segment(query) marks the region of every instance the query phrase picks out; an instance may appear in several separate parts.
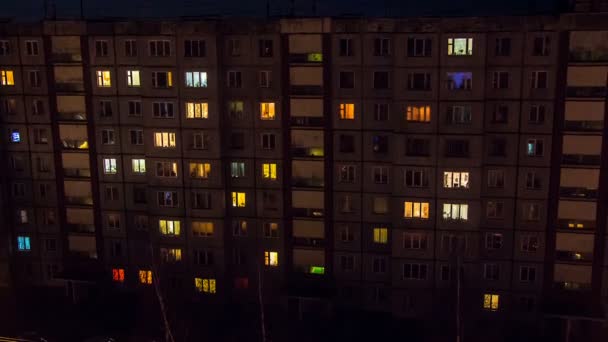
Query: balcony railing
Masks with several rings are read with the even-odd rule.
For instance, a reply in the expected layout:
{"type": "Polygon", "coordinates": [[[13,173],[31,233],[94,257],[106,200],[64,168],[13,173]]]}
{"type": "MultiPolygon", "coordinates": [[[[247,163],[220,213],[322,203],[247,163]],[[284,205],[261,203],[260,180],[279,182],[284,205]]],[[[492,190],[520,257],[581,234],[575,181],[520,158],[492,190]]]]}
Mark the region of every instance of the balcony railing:
{"type": "Polygon", "coordinates": [[[323,54],[321,53],[301,53],[297,54],[289,54],[288,58],[290,63],[322,63],[323,61],[323,54]]]}
{"type": "Polygon", "coordinates": [[[65,201],[67,204],[78,205],[92,206],[93,204],[93,199],[92,197],[84,196],[65,196],[65,201]]]}
{"type": "Polygon", "coordinates": [[[320,208],[292,208],[292,212],[293,216],[300,217],[322,217],[324,214],[324,209],[320,208]]]}
{"type": "Polygon", "coordinates": [[[294,265],[293,268],[294,271],[300,273],[304,273],[316,275],[321,275],[325,274],[325,266],[317,265],[294,265]]]}
{"type": "Polygon", "coordinates": [[[590,155],[568,154],[564,154],[562,157],[562,164],[573,165],[594,165],[599,166],[601,157],[598,155],[590,155]]]}
{"type": "Polygon", "coordinates": [[[292,126],[314,127],[321,127],[324,125],[324,121],[323,117],[290,117],[290,122],[292,126]]]}
{"type": "Polygon", "coordinates": [[[75,63],[82,62],[82,55],[79,53],[74,52],[74,53],[65,52],[61,53],[60,52],[56,52],[51,54],[51,59],[53,63],[75,63]]]}
{"type": "Polygon", "coordinates": [[[573,261],[588,262],[592,261],[593,257],[593,253],[591,252],[584,252],[568,251],[556,250],[556,254],[555,255],[557,260],[564,261],[573,261]]]}
{"type": "Polygon", "coordinates": [[[598,189],[591,189],[576,187],[560,187],[560,196],[563,197],[575,198],[590,199],[597,198],[598,193],[598,189]]]}
{"type": "Polygon", "coordinates": [[[87,117],[86,118],[86,113],[82,112],[58,112],[57,115],[58,115],[58,119],[62,121],[86,121],[87,117]]]}
{"type": "Polygon", "coordinates": [[[558,289],[565,290],[570,290],[574,291],[587,290],[591,289],[591,284],[586,283],[568,282],[554,282],[554,287],[558,289]]]}
{"type": "Polygon", "coordinates": [[[568,97],[591,98],[605,98],[608,94],[606,87],[595,87],[591,86],[589,87],[567,87],[566,96],[568,97]]]}
{"type": "Polygon", "coordinates": [[[599,131],[603,130],[604,122],[601,120],[589,121],[591,120],[579,120],[575,121],[571,120],[564,121],[564,130],[569,131],[575,131],[588,132],[599,131]]]}
{"type": "Polygon", "coordinates": [[[608,53],[603,51],[576,50],[578,51],[570,51],[569,56],[569,61],[574,62],[596,62],[603,63],[608,62],[608,53]]]}
{"type": "Polygon", "coordinates": [[[313,95],[318,96],[323,94],[323,86],[319,85],[291,85],[290,89],[290,93],[293,95],[313,95]]]}
{"type": "Polygon", "coordinates": [[[91,172],[89,168],[64,168],[64,174],[66,177],[81,178],[90,178],[91,176],[91,172]]]}
{"type": "Polygon", "coordinates": [[[304,147],[292,146],[292,155],[296,157],[323,157],[324,155],[324,151],[323,147],[304,147]]]}
{"type": "Polygon", "coordinates": [[[83,92],[84,90],[84,83],[80,82],[56,82],[55,87],[58,92],[83,92]]]}
{"type": "Polygon", "coordinates": [[[81,150],[85,149],[85,150],[89,148],[88,144],[88,140],[78,139],[62,139],[62,145],[64,149],[74,149],[81,150]]]}
{"type": "Polygon", "coordinates": [[[67,227],[69,232],[76,233],[95,233],[95,225],[93,224],[83,224],[71,223],[67,223],[66,226],[67,227]]]}
{"type": "Polygon", "coordinates": [[[557,224],[557,229],[570,230],[591,230],[595,229],[596,225],[596,220],[584,220],[562,219],[558,219],[557,224]]]}
{"type": "Polygon", "coordinates": [[[292,177],[292,185],[298,187],[323,187],[324,185],[324,179],[319,177],[312,177],[308,178],[300,177],[292,177]]]}
{"type": "Polygon", "coordinates": [[[293,241],[294,245],[300,246],[313,247],[317,247],[321,248],[325,247],[325,239],[321,238],[299,237],[293,237],[293,241]]]}

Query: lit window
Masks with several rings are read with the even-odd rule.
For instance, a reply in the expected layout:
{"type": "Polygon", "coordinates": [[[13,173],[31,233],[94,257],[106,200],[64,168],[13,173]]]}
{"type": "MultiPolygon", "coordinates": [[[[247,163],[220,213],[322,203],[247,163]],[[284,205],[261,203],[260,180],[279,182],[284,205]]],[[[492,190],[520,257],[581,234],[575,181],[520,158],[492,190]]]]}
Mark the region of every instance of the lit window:
{"type": "Polygon", "coordinates": [[[484,299],[483,308],[487,310],[496,311],[498,310],[499,306],[499,295],[497,294],[484,294],[484,299]]]}
{"type": "Polygon", "coordinates": [[[355,105],[351,103],[341,103],[339,106],[339,111],[340,119],[345,120],[354,120],[355,114],[355,105]]]}
{"type": "Polygon", "coordinates": [[[109,70],[99,70],[95,73],[97,73],[97,86],[100,87],[110,87],[111,85],[111,75],[109,70]]]}
{"type": "Polygon", "coordinates": [[[245,207],[246,203],[246,193],[242,192],[232,192],[232,207],[245,207]]]}
{"type": "Polygon", "coordinates": [[[266,266],[270,266],[274,267],[278,266],[278,252],[272,251],[264,251],[264,263],[266,266]]]}
{"type": "Polygon", "coordinates": [[[407,106],[406,113],[406,120],[409,122],[430,122],[431,118],[431,107],[427,105],[425,106],[407,106]]]}
{"type": "Polygon", "coordinates": [[[194,71],[192,72],[186,72],[185,75],[186,87],[207,87],[207,72],[194,71]]]}
{"type": "Polygon", "coordinates": [[[13,86],[14,84],[14,74],[12,70],[0,70],[0,85],[5,86],[13,86]]]}
{"type": "Polygon", "coordinates": [[[429,219],[429,202],[413,202],[405,201],[404,204],[404,218],[414,218],[429,219]]]}
{"type": "Polygon", "coordinates": [[[179,236],[180,234],[180,230],[181,222],[178,220],[166,220],[162,219],[160,220],[159,221],[159,230],[162,235],[168,235],[179,236]]]}
{"type": "Polygon", "coordinates": [[[469,189],[469,172],[454,172],[444,171],[444,188],[462,188],[469,189]]]}
{"type": "Polygon", "coordinates": [[[130,87],[139,87],[141,86],[140,79],[140,74],[139,70],[127,70],[127,86],[130,87]]]}
{"type": "Polygon", "coordinates": [[[209,177],[211,168],[211,164],[209,163],[194,163],[190,162],[189,165],[190,178],[201,178],[206,179],[209,177]]]}
{"type": "Polygon", "coordinates": [[[262,166],[262,170],[263,178],[265,179],[269,179],[273,180],[277,179],[277,164],[275,163],[263,163],[262,166]]]}
{"type": "Polygon", "coordinates": [[[241,178],[245,177],[245,163],[243,162],[231,162],[231,177],[234,178],[241,178]]]}
{"type": "Polygon", "coordinates": [[[13,129],[11,130],[10,131],[10,142],[14,143],[18,143],[21,141],[20,137],[20,133],[18,129],[13,129]]]}
{"type": "Polygon", "coordinates": [[[214,279],[194,278],[195,282],[195,287],[197,292],[207,293],[208,294],[212,294],[216,293],[216,280],[214,279]]]}
{"type": "Polygon", "coordinates": [[[260,103],[260,118],[263,120],[274,120],[275,118],[275,103],[273,102],[264,102],[260,103]]]}
{"type": "Polygon", "coordinates": [[[202,102],[186,102],[186,117],[190,119],[194,118],[203,119],[207,119],[208,117],[208,103],[202,102]]]}
{"type": "Polygon", "coordinates": [[[168,88],[172,87],[172,72],[170,71],[154,71],[156,72],[152,72],[152,84],[154,88],[168,88]]]}
{"type": "Polygon", "coordinates": [[[448,89],[453,90],[472,90],[472,72],[447,72],[447,85],[448,89]]]}
{"type": "Polygon", "coordinates": [[[155,147],[161,147],[165,148],[170,147],[175,147],[176,145],[176,133],[164,132],[156,132],[154,136],[155,140],[154,138],[155,147]]]}
{"type": "Polygon", "coordinates": [[[150,270],[139,270],[138,275],[139,273],[139,281],[141,284],[145,284],[148,285],[152,284],[152,271],[150,270]]]}
{"type": "Polygon", "coordinates": [[[115,158],[104,158],[103,161],[104,170],[104,174],[116,174],[117,172],[117,162],[115,158]]]}
{"type": "Polygon", "coordinates": [[[158,207],[177,207],[179,202],[178,197],[178,193],[175,191],[158,191],[157,194],[158,207]]]}
{"type": "Polygon", "coordinates": [[[278,236],[278,224],[274,222],[266,222],[263,227],[263,231],[265,239],[266,238],[277,238],[278,236]]]}
{"type": "Polygon", "coordinates": [[[175,162],[156,162],[156,176],[159,177],[177,177],[177,163],[175,162]]]}
{"type": "Polygon", "coordinates": [[[473,55],[473,38],[448,38],[448,55],[462,56],[473,55]]]}
{"type": "Polygon", "coordinates": [[[17,239],[17,247],[19,251],[29,251],[31,250],[30,237],[28,236],[18,236],[17,239]]]}
{"type": "Polygon", "coordinates": [[[146,166],[145,159],[132,159],[132,169],[133,173],[140,174],[145,174],[146,172],[146,166]]]}
{"type": "Polygon", "coordinates": [[[374,228],[373,229],[373,241],[374,243],[383,244],[387,244],[388,240],[388,229],[385,227],[376,227],[374,228]]]}
{"type": "Polygon", "coordinates": [[[446,220],[464,220],[464,221],[468,220],[468,204],[457,204],[443,203],[443,219],[446,220]]]}
{"type": "Polygon", "coordinates": [[[539,156],[543,156],[544,151],[543,150],[543,140],[541,139],[528,139],[527,144],[527,151],[526,151],[528,156],[534,156],[538,157],[539,156]]]}
{"type": "Polygon", "coordinates": [[[214,226],[213,222],[209,222],[193,221],[191,224],[192,232],[194,236],[201,237],[210,237],[214,235],[214,226]]]}
{"type": "Polygon", "coordinates": [[[182,250],[178,248],[160,248],[160,257],[163,262],[171,263],[174,262],[181,261],[182,259],[182,250]]]}
{"type": "Polygon", "coordinates": [[[114,268],[116,269],[112,269],[112,277],[113,281],[122,283],[125,279],[125,272],[123,268],[118,269],[114,268]]]}

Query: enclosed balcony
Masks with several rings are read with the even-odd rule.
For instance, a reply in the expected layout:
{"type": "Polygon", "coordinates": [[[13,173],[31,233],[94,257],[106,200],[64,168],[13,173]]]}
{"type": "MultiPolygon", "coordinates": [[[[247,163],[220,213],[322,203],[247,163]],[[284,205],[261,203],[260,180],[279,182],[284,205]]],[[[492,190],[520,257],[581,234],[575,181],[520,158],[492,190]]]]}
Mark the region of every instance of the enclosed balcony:
{"type": "Polygon", "coordinates": [[[52,47],[51,56],[51,61],[54,63],[78,63],[82,62],[81,45],[81,40],[79,36],[53,36],[51,43],[52,47]]]}
{"type": "Polygon", "coordinates": [[[78,66],[54,66],[55,87],[58,92],[83,92],[84,90],[83,74],[82,67],[78,66]]]}
{"type": "Polygon", "coordinates": [[[73,257],[88,259],[97,259],[98,255],[97,254],[96,241],[95,236],[90,236],[78,235],[68,234],[68,246],[70,255],[73,257]]]}
{"type": "Polygon", "coordinates": [[[59,125],[59,130],[61,143],[63,148],[69,150],[88,150],[89,147],[88,142],[88,134],[86,125],[59,125]]]}
{"type": "Polygon", "coordinates": [[[570,34],[570,44],[569,59],[571,62],[592,63],[604,63],[608,62],[608,35],[608,31],[572,31],[570,34]]]}
{"type": "Polygon", "coordinates": [[[587,265],[557,264],[555,264],[554,273],[554,287],[565,290],[588,290],[591,286],[592,267],[587,265]]]}
{"type": "Polygon", "coordinates": [[[58,119],[62,121],[86,121],[86,115],[85,96],[57,96],[57,111],[58,119]]]}
{"type": "Polygon", "coordinates": [[[88,154],[82,153],[62,153],[62,161],[64,176],[68,178],[90,178],[91,174],[89,158],[88,154]]]}
{"type": "Polygon", "coordinates": [[[291,149],[293,157],[302,157],[319,158],[324,156],[324,138],[323,131],[309,130],[291,130],[291,149]]]}
{"type": "Polygon", "coordinates": [[[323,67],[303,67],[290,67],[290,90],[292,95],[315,96],[319,96],[323,94],[323,67]]]}
{"type": "Polygon", "coordinates": [[[66,218],[68,231],[74,233],[88,233],[92,234],[95,233],[94,214],[92,209],[72,208],[66,208],[66,218]]]}
{"type": "Polygon", "coordinates": [[[561,168],[560,185],[560,197],[564,197],[586,199],[593,199],[597,198],[598,193],[599,173],[599,169],[587,169],[565,168],[561,168]]]}
{"type": "Polygon", "coordinates": [[[64,186],[65,202],[72,205],[91,206],[93,205],[93,197],[92,192],[91,185],[90,181],[78,181],[66,180],[64,182],[64,186]]]}
{"type": "Polygon", "coordinates": [[[573,165],[594,165],[599,166],[601,157],[602,136],[594,136],[566,135],[563,137],[562,156],[562,164],[573,165]]]}
{"type": "Polygon", "coordinates": [[[604,98],[608,95],[606,75],[608,71],[608,67],[600,66],[596,67],[568,67],[566,96],[574,98],[604,98]]]}
{"type": "Polygon", "coordinates": [[[299,64],[308,63],[317,64],[323,62],[322,45],[322,36],[320,35],[305,34],[301,35],[294,34],[289,36],[289,62],[299,64]]]}
{"type": "Polygon", "coordinates": [[[325,274],[325,250],[315,250],[299,248],[294,248],[293,253],[293,268],[295,272],[306,273],[316,275],[321,275],[325,274]]]}
{"type": "Polygon", "coordinates": [[[594,240],[594,235],[589,233],[557,233],[556,242],[556,259],[561,261],[576,262],[590,262],[593,260],[594,240]]]}
{"type": "Polygon", "coordinates": [[[559,229],[575,229],[579,230],[588,229],[594,229],[596,226],[596,217],[597,203],[594,201],[559,200],[558,205],[558,217],[557,224],[559,229]]]}
{"type": "Polygon", "coordinates": [[[322,127],[324,124],[324,120],[323,99],[290,99],[290,122],[292,126],[313,127],[322,127]]]}
{"type": "Polygon", "coordinates": [[[316,188],[324,186],[324,161],[292,161],[292,185],[296,187],[311,187],[316,188]]]}
{"type": "Polygon", "coordinates": [[[297,190],[292,192],[292,212],[293,216],[298,217],[322,217],[324,214],[324,192],[320,191],[305,191],[297,190]]]}
{"type": "Polygon", "coordinates": [[[295,245],[300,246],[312,247],[316,247],[320,248],[325,246],[325,234],[324,223],[323,221],[303,220],[293,220],[293,241],[295,245]]]}

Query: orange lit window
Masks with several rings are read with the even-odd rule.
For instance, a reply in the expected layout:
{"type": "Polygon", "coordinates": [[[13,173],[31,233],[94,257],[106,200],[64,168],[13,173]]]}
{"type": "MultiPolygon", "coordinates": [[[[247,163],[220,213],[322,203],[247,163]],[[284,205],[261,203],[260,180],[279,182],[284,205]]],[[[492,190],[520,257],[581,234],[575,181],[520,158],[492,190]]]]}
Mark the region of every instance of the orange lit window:
{"type": "Polygon", "coordinates": [[[198,292],[200,292],[210,294],[215,294],[216,292],[216,281],[217,280],[213,279],[195,278],[195,287],[198,292]]]}
{"type": "Polygon", "coordinates": [[[270,266],[274,267],[278,266],[278,252],[272,251],[265,251],[264,254],[264,262],[266,266],[270,266]]]}
{"type": "Polygon", "coordinates": [[[430,122],[431,118],[431,107],[427,105],[428,106],[407,106],[406,117],[406,121],[417,122],[430,122]]]}
{"type": "Polygon", "coordinates": [[[112,277],[113,281],[118,282],[124,282],[125,276],[125,274],[124,269],[120,268],[121,269],[113,269],[112,272],[112,277]]]}
{"type": "Polygon", "coordinates": [[[483,305],[484,309],[492,311],[497,311],[499,307],[499,297],[501,297],[497,294],[484,294],[484,301],[483,305]]]}
{"type": "Polygon", "coordinates": [[[109,70],[98,70],[97,73],[97,86],[100,87],[111,87],[111,74],[109,70]]]}
{"type": "Polygon", "coordinates": [[[12,70],[0,70],[0,85],[5,86],[13,86],[14,84],[14,74],[12,70]]]}
{"type": "Polygon", "coordinates": [[[404,218],[414,218],[429,219],[429,202],[413,202],[405,201],[404,204],[404,218]]]}
{"type": "Polygon", "coordinates": [[[342,103],[339,105],[339,109],[340,119],[345,120],[354,120],[355,114],[355,105],[351,103],[342,103]]]}
{"type": "Polygon", "coordinates": [[[141,284],[145,284],[148,285],[152,284],[152,279],[153,281],[152,275],[152,271],[150,270],[139,270],[139,281],[141,284]]]}
{"type": "Polygon", "coordinates": [[[260,118],[263,120],[274,120],[275,118],[275,103],[273,102],[264,102],[260,103],[260,118]]]}

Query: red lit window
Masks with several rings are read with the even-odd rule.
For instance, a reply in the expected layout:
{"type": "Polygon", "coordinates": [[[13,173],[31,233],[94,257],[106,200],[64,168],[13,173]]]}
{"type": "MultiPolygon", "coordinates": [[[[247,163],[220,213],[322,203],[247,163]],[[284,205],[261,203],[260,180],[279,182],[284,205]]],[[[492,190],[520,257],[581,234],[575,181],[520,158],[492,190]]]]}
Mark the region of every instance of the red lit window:
{"type": "Polygon", "coordinates": [[[248,287],[248,278],[246,277],[242,277],[238,278],[235,278],[235,288],[238,289],[247,289],[248,287]]]}
{"type": "Polygon", "coordinates": [[[124,275],[125,277],[124,269],[113,269],[112,271],[112,275],[113,281],[118,282],[124,282],[124,275]]]}

